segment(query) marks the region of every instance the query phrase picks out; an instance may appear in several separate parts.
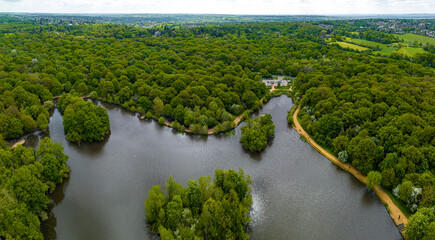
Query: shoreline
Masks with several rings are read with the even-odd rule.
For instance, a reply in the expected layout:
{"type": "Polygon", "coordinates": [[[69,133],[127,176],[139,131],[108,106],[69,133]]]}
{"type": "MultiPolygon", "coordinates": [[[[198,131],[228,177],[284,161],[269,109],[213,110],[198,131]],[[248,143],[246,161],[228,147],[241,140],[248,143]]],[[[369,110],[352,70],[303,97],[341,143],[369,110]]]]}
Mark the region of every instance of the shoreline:
{"type": "MultiPolygon", "coordinates": [[[[300,109],[300,104],[292,116],[293,120],[293,126],[297,133],[305,138],[308,143],[315,149],[333,163],[340,167],[345,171],[348,172],[358,179],[362,183],[366,184],[367,180],[366,176],[359,172],[355,167],[350,164],[341,162],[338,158],[328,152],[315,142],[309,135],[302,127],[298,122],[297,115],[300,109]]],[[[403,224],[404,228],[408,223],[408,219],[398,207],[394,203],[384,190],[376,188],[372,190],[386,206],[388,212],[395,225],[398,226],[403,224]]],[[[398,229],[404,238],[405,227],[403,230],[398,229]]]]}
{"type": "MultiPolygon", "coordinates": [[[[228,129],[227,131],[235,129],[240,123],[243,118],[247,112],[251,111],[251,109],[248,109],[238,116],[233,120],[234,127],[232,129],[228,129]]],[[[209,130],[208,128],[207,134],[202,134],[196,133],[194,134],[204,135],[208,135],[217,134],[214,128],[210,128],[209,130]]],[[[172,124],[173,122],[168,121],[170,120],[165,119],[164,125],[172,128],[172,124]]],[[[271,93],[275,91],[284,90],[284,89],[277,89],[272,85],[271,90],[270,88],[269,93],[271,93]]],[[[186,133],[191,133],[190,129],[188,128],[187,128],[183,131],[186,133]]],[[[139,116],[139,119],[144,120],[146,119],[144,114],[143,116],[139,116]]],[[[292,92],[292,85],[289,89],[285,89],[286,92],[287,91],[292,92]]],[[[259,102],[263,103],[263,101],[264,97],[260,99],[259,102]]],[[[150,118],[152,119],[157,121],[156,119],[150,118]]],[[[283,94],[285,93],[280,93],[283,94]]],[[[271,96],[274,97],[276,96],[271,96]]]]}
{"type": "Polygon", "coordinates": [[[15,143],[11,146],[12,149],[18,146],[19,145],[23,145],[26,141],[24,138],[20,140],[15,143]]]}

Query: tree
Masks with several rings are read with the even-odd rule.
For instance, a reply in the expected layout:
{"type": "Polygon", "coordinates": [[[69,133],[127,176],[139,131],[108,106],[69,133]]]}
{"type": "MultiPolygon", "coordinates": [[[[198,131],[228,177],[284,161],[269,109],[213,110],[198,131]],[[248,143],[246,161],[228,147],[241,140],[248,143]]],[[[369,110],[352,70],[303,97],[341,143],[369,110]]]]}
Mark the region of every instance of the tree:
{"type": "Polygon", "coordinates": [[[17,169],[14,173],[10,181],[11,189],[14,194],[19,201],[25,203],[29,211],[37,214],[41,211],[46,208],[50,200],[45,194],[48,189],[48,186],[40,181],[32,172],[29,166],[24,166],[17,169]]]}
{"type": "Polygon", "coordinates": [[[40,240],[44,239],[42,234],[40,230],[40,222],[37,215],[33,214],[27,209],[25,204],[21,204],[15,203],[3,205],[5,199],[0,196],[0,236],[6,236],[6,239],[31,239],[40,240]],[[2,208],[6,205],[5,209],[2,208]]]}
{"type": "Polygon", "coordinates": [[[38,127],[43,131],[46,131],[48,128],[48,121],[46,115],[41,113],[42,114],[39,114],[36,122],[38,127]]]}
{"type": "Polygon", "coordinates": [[[245,232],[247,225],[252,219],[248,216],[252,202],[251,189],[252,181],[249,176],[244,173],[242,169],[237,172],[231,169],[227,170],[216,169],[214,182],[212,184],[210,176],[200,177],[198,181],[188,180],[188,188],[183,188],[180,183],[179,185],[171,175],[165,184],[166,192],[165,196],[160,187],[156,185],[148,192],[148,197],[145,202],[146,216],[146,220],[151,226],[150,230],[159,233],[161,239],[173,239],[176,237],[183,239],[247,239],[249,235],[245,232]]]}
{"type": "Polygon", "coordinates": [[[348,138],[347,136],[340,135],[334,139],[332,145],[333,143],[334,152],[337,153],[342,152],[340,151],[345,151],[347,148],[349,143],[348,138]]]}
{"type": "Polygon", "coordinates": [[[272,118],[270,114],[266,114],[256,118],[252,120],[247,120],[247,125],[241,128],[242,134],[240,141],[243,147],[248,150],[254,152],[259,152],[266,148],[267,144],[271,137],[273,137],[274,133],[275,126],[272,121],[272,118]]]}
{"type": "Polygon", "coordinates": [[[340,151],[338,154],[338,159],[342,162],[344,163],[348,161],[349,157],[349,155],[347,151],[345,149],[344,151],[340,151]]]}
{"type": "Polygon", "coordinates": [[[166,203],[165,196],[162,191],[159,185],[154,185],[150,191],[148,193],[148,197],[145,201],[144,206],[145,204],[146,216],[147,222],[151,224],[151,228],[154,232],[157,230],[164,219],[159,219],[159,214],[160,212],[163,208],[166,203]]]}
{"type": "Polygon", "coordinates": [[[348,150],[352,158],[352,164],[356,167],[363,173],[366,174],[374,168],[374,160],[376,152],[376,144],[369,138],[365,134],[363,130],[359,135],[351,140],[349,144],[348,150]]]}
{"type": "Polygon", "coordinates": [[[152,102],[145,96],[141,96],[138,100],[138,102],[139,106],[143,108],[146,113],[151,107],[152,105],[152,102]]]}
{"type": "Polygon", "coordinates": [[[379,172],[375,171],[370,171],[367,176],[367,180],[366,184],[367,188],[371,189],[372,190],[380,185],[382,179],[382,175],[379,172]]]}
{"type": "Polygon", "coordinates": [[[63,99],[66,94],[61,98],[60,105],[61,109],[65,109],[63,119],[64,130],[66,134],[67,139],[74,142],[86,141],[87,142],[102,141],[106,135],[110,132],[110,123],[107,110],[101,106],[96,106],[91,102],[86,102],[82,99],[75,97],[67,97],[63,99]]]}
{"type": "Polygon", "coordinates": [[[159,226],[158,231],[161,240],[173,240],[175,239],[171,231],[172,230],[169,230],[162,226],[159,226]]]}
{"type": "Polygon", "coordinates": [[[17,118],[10,118],[9,120],[7,133],[6,137],[9,139],[12,139],[17,138],[23,134],[23,125],[19,119],[17,118]]]}
{"type": "Polygon", "coordinates": [[[435,239],[435,221],[432,221],[427,228],[425,232],[425,236],[421,239],[424,240],[428,240],[435,239]]]}
{"type": "Polygon", "coordinates": [[[36,123],[33,119],[33,118],[27,115],[24,115],[20,116],[21,120],[22,124],[23,122],[24,132],[28,133],[34,131],[36,127],[36,123]]]}
{"type": "Polygon", "coordinates": [[[153,111],[155,116],[158,117],[162,115],[164,107],[163,101],[158,97],[156,97],[153,101],[153,111]]]}
{"type": "Polygon", "coordinates": [[[387,187],[389,187],[393,186],[395,178],[395,172],[393,168],[389,168],[389,169],[382,170],[381,174],[382,176],[382,184],[387,187]]]}
{"type": "MultiPolygon", "coordinates": [[[[325,138],[334,139],[341,133],[343,124],[340,118],[327,114],[325,115],[324,115],[317,121],[313,124],[313,132],[317,134],[315,138],[316,138],[316,141],[320,141],[323,142],[327,139],[325,138]]],[[[339,140],[342,142],[340,148],[344,147],[346,143],[346,139],[341,139],[343,140],[339,140]]],[[[332,143],[333,142],[327,143],[325,141],[325,144],[331,145],[332,143]]],[[[337,145],[337,149],[339,148],[337,145]]]]}
{"type": "Polygon", "coordinates": [[[119,99],[121,103],[126,101],[130,99],[131,96],[131,92],[129,87],[127,86],[123,87],[119,92],[119,99]]]}
{"type": "Polygon", "coordinates": [[[250,91],[246,91],[243,95],[242,100],[246,107],[247,108],[252,108],[257,100],[257,98],[254,92],[250,91]]]}
{"type": "Polygon", "coordinates": [[[412,191],[413,183],[410,181],[405,180],[400,186],[399,195],[401,200],[405,202],[408,202],[408,200],[411,195],[412,191]]]}
{"type": "Polygon", "coordinates": [[[182,211],[183,209],[181,197],[180,195],[175,195],[171,201],[169,201],[166,207],[166,219],[165,226],[169,229],[173,231],[175,231],[178,227],[179,223],[181,222],[182,216],[182,211]]]}
{"type": "Polygon", "coordinates": [[[406,231],[405,233],[406,235],[410,240],[429,239],[428,237],[431,235],[433,236],[434,234],[433,230],[434,226],[433,225],[435,222],[435,214],[433,209],[429,208],[420,208],[409,220],[409,221],[406,227],[406,231]]]}
{"type": "Polygon", "coordinates": [[[198,214],[200,209],[201,209],[201,193],[197,181],[189,180],[188,183],[187,196],[187,200],[189,208],[192,209],[192,213],[194,214],[198,214]]]}
{"type": "Polygon", "coordinates": [[[165,123],[165,119],[162,117],[160,117],[158,121],[159,123],[159,124],[163,125],[165,123]]]}

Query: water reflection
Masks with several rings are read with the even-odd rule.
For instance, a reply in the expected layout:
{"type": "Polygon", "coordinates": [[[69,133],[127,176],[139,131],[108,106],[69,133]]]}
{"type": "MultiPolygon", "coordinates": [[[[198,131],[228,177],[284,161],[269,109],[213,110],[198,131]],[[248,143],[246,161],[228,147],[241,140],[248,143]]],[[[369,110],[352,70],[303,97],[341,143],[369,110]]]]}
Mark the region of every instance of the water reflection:
{"type": "MultiPolygon", "coordinates": [[[[299,136],[295,131],[289,129],[287,122],[287,112],[293,104],[289,98],[284,96],[273,99],[261,109],[260,114],[271,113],[276,129],[276,133],[272,143],[261,154],[253,154],[244,150],[239,142],[240,134],[240,127],[228,134],[220,134],[216,136],[204,136],[174,133],[173,129],[159,125],[156,121],[140,120],[135,114],[112,105],[104,103],[99,103],[108,109],[112,132],[111,136],[102,142],[93,144],[82,143],[80,146],[67,142],[63,133],[62,118],[56,109],[50,120],[50,135],[54,142],[61,142],[70,157],[68,163],[71,169],[70,178],[55,190],[50,218],[43,225],[45,239],[73,240],[78,239],[155,239],[145,228],[143,204],[149,189],[156,184],[162,185],[170,174],[185,186],[188,179],[196,179],[200,176],[213,175],[216,168],[228,169],[241,167],[253,180],[253,195],[251,239],[400,239],[401,237],[384,207],[377,197],[368,193],[364,185],[353,177],[330,162],[308,144],[300,141],[299,136]]],[[[33,144],[40,140],[39,136],[29,142],[33,144]]]]}
{"type": "Polygon", "coordinates": [[[65,178],[67,179],[64,179],[63,183],[59,184],[54,192],[50,196],[52,201],[50,203],[47,210],[46,211],[48,215],[48,219],[44,222],[41,225],[41,231],[45,237],[45,239],[57,239],[56,231],[57,221],[55,215],[52,210],[56,205],[60,204],[65,197],[65,192],[67,188],[69,182],[69,178],[65,178]]]}
{"type": "Polygon", "coordinates": [[[106,134],[106,136],[103,141],[92,143],[88,143],[84,142],[78,143],[67,141],[68,148],[75,150],[75,151],[90,155],[91,156],[95,157],[101,154],[104,148],[105,144],[109,141],[110,137],[111,134],[106,134]]]}

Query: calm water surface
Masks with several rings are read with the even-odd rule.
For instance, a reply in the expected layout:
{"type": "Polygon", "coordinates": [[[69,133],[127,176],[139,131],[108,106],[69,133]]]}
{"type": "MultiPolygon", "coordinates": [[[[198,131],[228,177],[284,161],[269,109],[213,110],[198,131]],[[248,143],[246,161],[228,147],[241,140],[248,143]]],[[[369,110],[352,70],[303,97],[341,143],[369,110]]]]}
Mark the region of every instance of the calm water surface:
{"type": "MultiPolygon", "coordinates": [[[[69,156],[70,177],[54,193],[50,219],[44,224],[43,229],[46,239],[76,240],[81,239],[103,240],[134,239],[154,239],[145,227],[143,204],[148,192],[154,184],[164,184],[168,175],[173,175],[177,181],[185,186],[188,179],[196,179],[200,176],[208,175],[213,176],[216,168],[228,169],[242,167],[253,179],[253,217],[251,239],[401,239],[401,236],[380,200],[353,177],[337,167],[306,143],[302,142],[296,132],[287,126],[286,115],[292,104],[291,99],[284,96],[273,99],[263,107],[259,114],[270,113],[276,126],[276,136],[265,151],[257,155],[244,151],[239,143],[240,133],[239,126],[233,136],[224,135],[203,137],[189,135],[175,134],[171,128],[159,126],[155,121],[140,120],[133,114],[117,107],[103,104],[108,110],[111,124],[111,135],[103,143],[78,145],[69,143],[64,137],[61,114],[56,110],[50,120],[49,135],[54,142],[61,142],[69,156]]],[[[26,146],[36,146],[41,136],[36,134],[27,138],[26,146]]]]}

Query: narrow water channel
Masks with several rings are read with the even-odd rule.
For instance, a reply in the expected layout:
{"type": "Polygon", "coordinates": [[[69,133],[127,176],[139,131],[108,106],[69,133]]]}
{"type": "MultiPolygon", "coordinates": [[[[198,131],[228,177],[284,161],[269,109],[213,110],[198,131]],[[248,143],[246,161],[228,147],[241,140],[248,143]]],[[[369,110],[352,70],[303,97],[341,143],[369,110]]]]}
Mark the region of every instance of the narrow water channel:
{"type": "MultiPolygon", "coordinates": [[[[154,239],[145,227],[144,210],[143,204],[149,189],[156,184],[164,184],[168,175],[173,175],[176,180],[185,186],[188,179],[196,179],[200,176],[213,175],[216,168],[228,169],[242,167],[253,179],[253,217],[251,239],[401,239],[401,236],[382,203],[376,196],[366,190],[365,186],[349,174],[338,168],[308,144],[301,141],[298,134],[287,125],[286,115],[292,104],[292,100],[284,95],[273,99],[263,107],[259,114],[270,113],[277,128],[275,137],[266,150],[260,154],[251,154],[243,150],[239,142],[240,134],[240,126],[236,129],[235,134],[203,137],[197,136],[177,134],[170,128],[161,126],[154,121],[139,120],[134,114],[112,105],[102,104],[108,109],[111,125],[111,136],[102,143],[76,145],[65,140],[60,112],[56,110],[50,120],[49,135],[54,142],[61,142],[69,156],[68,164],[71,169],[70,177],[55,192],[49,220],[42,226],[46,239],[74,240],[79,239],[107,240],[130,239],[154,239]]],[[[41,137],[36,134],[28,137],[26,146],[36,146],[41,137]]]]}

